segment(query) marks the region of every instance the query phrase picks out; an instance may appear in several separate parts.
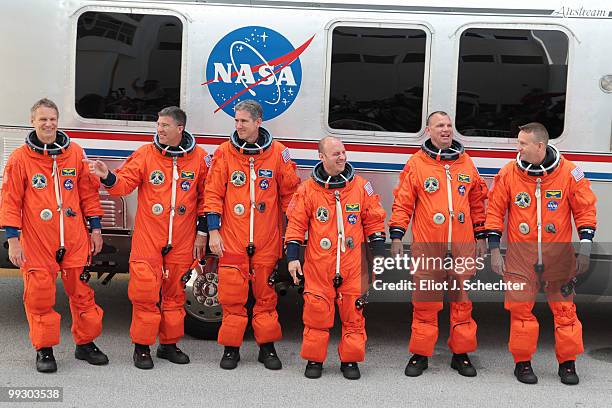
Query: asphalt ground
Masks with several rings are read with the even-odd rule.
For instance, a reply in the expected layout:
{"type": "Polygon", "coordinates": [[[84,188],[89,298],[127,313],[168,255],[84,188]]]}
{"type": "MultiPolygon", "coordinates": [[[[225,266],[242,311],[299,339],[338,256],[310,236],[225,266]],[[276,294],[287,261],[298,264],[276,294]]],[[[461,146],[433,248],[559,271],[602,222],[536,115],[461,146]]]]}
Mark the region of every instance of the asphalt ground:
{"type": "Polygon", "coordinates": [[[407,344],[411,319],[411,306],[407,303],[370,303],[366,309],[368,338],[366,362],[361,365],[362,379],[350,382],[342,377],[336,350],[339,336],[339,327],[332,330],[329,352],[322,379],[310,380],[303,377],[305,363],[299,356],[302,329],[300,296],[292,292],[280,299],[278,308],[285,338],[276,346],[283,363],[282,371],[268,371],[257,360],[257,347],[249,328],[241,352],[241,361],[237,370],[225,371],[218,367],[223,348],[214,342],[186,337],[179,345],[191,358],[191,364],[180,366],[154,357],[155,369],[147,371],[136,369],[132,363],[133,348],[129,336],[131,309],[127,296],[127,277],[121,277],[104,286],[92,279],[97,301],[105,311],[103,334],[96,342],[110,357],[109,366],[95,367],[74,358],[74,346],[71,335],[68,303],[59,280],[56,310],[63,315],[61,341],[54,349],[59,371],[53,374],[41,374],[35,371],[35,354],[27,334],[27,324],[21,300],[23,285],[17,271],[5,271],[0,276],[0,328],[0,387],[63,387],[63,403],[0,403],[4,406],[129,407],[249,407],[270,406],[413,407],[420,406],[461,407],[611,407],[612,401],[612,302],[579,301],[578,311],[584,327],[585,354],[576,361],[581,384],[570,387],[559,382],[555,357],[552,318],[545,303],[536,304],[535,312],[540,321],[539,348],[532,362],[540,383],[536,385],[519,384],[512,375],[514,363],[507,349],[509,317],[500,302],[475,303],[474,315],[479,327],[479,350],[471,356],[479,375],[474,378],[461,377],[449,367],[451,355],[446,346],[448,331],[448,307],[440,315],[440,337],[427,371],[419,378],[407,378],[403,372],[408,359],[407,344]]]}

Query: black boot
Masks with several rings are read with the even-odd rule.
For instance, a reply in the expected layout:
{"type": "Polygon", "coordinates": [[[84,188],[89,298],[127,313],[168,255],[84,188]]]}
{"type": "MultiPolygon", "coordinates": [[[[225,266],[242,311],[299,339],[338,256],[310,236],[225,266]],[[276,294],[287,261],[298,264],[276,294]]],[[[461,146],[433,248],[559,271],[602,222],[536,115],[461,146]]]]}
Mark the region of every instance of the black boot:
{"type": "Polygon", "coordinates": [[[96,365],[106,365],[109,361],[107,355],[102,352],[93,342],[81,345],[77,345],[75,351],[75,358],[81,360],[86,360],[89,364],[96,365]]]}
{"type": "Polygon", "coordinates": [[[308,362],[304,374],[306,378],[315,379],[319,378],[322,376],[323,364],[319,362],[309,361],[308,362]]]}
{"type": "Polygon", "coordinates": [[[220,368],[230,370],[236,368],[240,360],[239,347],[225,346],[224,352],[222,358],[220,362],[220,368]]]}
{"type": "Polygon", "coordinates": [[[37,371],[44,373],[51,373],[57,371],[57,366],[56,361],[54,357],[52,347],[45,347],[37,350],[36,364],[37,371]]]}
{"type": "Polygon", "coordinates": [[[579,382],[579,378],[576,372],[575,365],[575,360],[569,360],[559,364],[558,374],[560,378],[562,383],[568,385],[577,385],[579,382]]]}
{"type": "Polygon", "coordinates": [[[405,369],[405,375],[411,377],[417,377],[421,375],[428,367],[428,357],[417,354],[414,354],[410,359],[405,369]]]}
{"type": "Polygon", "coordinates": [[[360,378],[360,371],[358,365],[358,363],[354,362],[341,362],[341,370],[345,379],[356,380],[360,378]]]}
{"type": "Polygon", "coordinates": [[[142,369],[152,369],[154,366],[154,364],[150,354],[150,349],[148,345],[135,344],[135,348],[133,356],[134,364],[137,368],[142,369]]]}
{"type": "Polygon", "coordinates": [[[475,377],[477,374],[476,370],[472,364],[466,352],[461,354],[453,354],[451,362],[451,368],[457,370],[460,375],[468,377],[475,377]]]}
{"type": "Polygon", "coordinates": [[[514,374],[520,383],[521,382],[527,384],[535,384],[539,381],[533,370],[530,361],[517,362],[515,367],[514,374]]]}
{"type": "Polygon", "coordinates": [[[262,362],[266,368],[272,370],[278,370],[282,369],[282,364],[280,360],[277,355],[274,345],[271,341],[270,343],[265,343],[260,345],[258,360],[261,364],[262,362]]]}
{"type": "Polygon", "coordinates": [[[186,354],[174,344],[160,344],[157,349],[156,356],[160,358],[168,360],[173,363],[178,364],[188,364],[190,361],[189,356],[186,354]]]}

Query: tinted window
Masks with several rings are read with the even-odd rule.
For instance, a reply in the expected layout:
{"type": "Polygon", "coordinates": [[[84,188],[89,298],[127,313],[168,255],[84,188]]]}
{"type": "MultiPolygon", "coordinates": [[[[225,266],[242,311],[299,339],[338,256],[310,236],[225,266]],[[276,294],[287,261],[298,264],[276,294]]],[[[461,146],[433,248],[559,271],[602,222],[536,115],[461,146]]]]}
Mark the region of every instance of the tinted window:
{"type": "Polygon", "coordinates": [[[564,121],[567,77],[568,39],[566,35],[559,31],[491,29],[469,29],[462,34],[460,46],[456,122],[456,127],[460,133],[467,136],[494,137],[517,137],[518,126],[534,121],[540,122],[546,126],[552,139],[563,133],[564,121]]]}
{"type": "Polygon", "coordinates": [[[76,72],[76,110],[82,117],[89,118],[141,121],[156,121],[158,112],[164,107],[171,105],[179,106],[182,39],[182,24],[178,18],[171,16],[95,12],[87,12],[79,17],[77,31],[76,72]]]}
{"type": "Polygon", "coordinates": [[[422,123],[423,94],[426,42],[425,31],[413,29],[369,28],[359,27],[338,27],[333,30],[329,110],[328,122],[330,127],[336,129],[416,133],[421,129],[422,123]]]}

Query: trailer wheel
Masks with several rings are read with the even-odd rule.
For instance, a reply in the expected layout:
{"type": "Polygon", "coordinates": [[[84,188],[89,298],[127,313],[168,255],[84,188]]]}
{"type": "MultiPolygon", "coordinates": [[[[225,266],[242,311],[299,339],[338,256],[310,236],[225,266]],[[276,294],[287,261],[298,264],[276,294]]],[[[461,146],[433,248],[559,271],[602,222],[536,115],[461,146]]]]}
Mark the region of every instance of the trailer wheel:
{"type": "Polygon", "coordinates": [[[222,308],[218,301],[218,274],[217,270],[218,260],[217,256],[209,255],[198,265],[191,271],[191,275],[185,286],[186,301],[184,306],[186,313],[184,325],[186,333],[197,338],[209,340],[216,340],[222,319],[222,308]]]}

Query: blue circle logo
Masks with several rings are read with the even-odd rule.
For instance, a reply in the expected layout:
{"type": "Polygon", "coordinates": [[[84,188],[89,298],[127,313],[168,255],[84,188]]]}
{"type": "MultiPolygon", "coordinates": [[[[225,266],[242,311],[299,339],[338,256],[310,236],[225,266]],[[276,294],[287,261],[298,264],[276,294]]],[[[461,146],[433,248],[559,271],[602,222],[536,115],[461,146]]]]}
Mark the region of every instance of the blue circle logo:
{"type": "Polygon", "coordinates": [[[558,207],[559,203],[556,201],[549,201],[547,205],[548,210],[551,211],[556,211],[558,207]]]}
{"type": "Polygon", "coordinates": [[[248,26],[234,30],[222,38],[214,47],[208,59],[206,67],[206,82],[202,85],[208,85],[209,91],[218,108],[215,112],[222,110],[233,118],[235,105],[243,100],[254,99],[262,105],[264,111],[263,120],[270,120],[284,113],[296,99],[302,83],[302,69],[299,57],[315,37],[313,36],[296,49],[282,34],[266,27],[256,26],[248,26]]]}
{"type": "Polygon", "coordinates": [[[181,189],[184,191],[189,191],[191,186],[190,182],[188,181],[182,181],[180,185],[181,189]]]}
{"type": "Polygon", "coordinates": [[[355,214],[349,214],[347,217],[347,219],[348,223],[353,225],[356,224],[357,220],[357,215],[355,214]]]}
{"type": "Polygon", "coordinates": [[[269,183],[268,179],[262,179],[259,184],[261,190],[267,190],[269,187],[269,183]]]}
{"type": "Polygon", "coordinates": [[[74,186],[74,182],[70,179],[66,179],[63,184],[64,184],[64,188],[67,190],[72,190],[74,186]]]}

